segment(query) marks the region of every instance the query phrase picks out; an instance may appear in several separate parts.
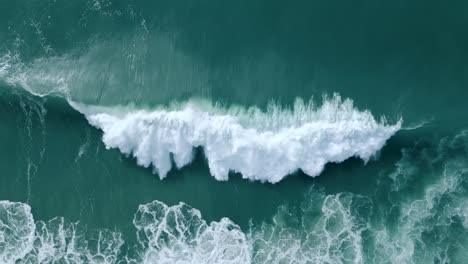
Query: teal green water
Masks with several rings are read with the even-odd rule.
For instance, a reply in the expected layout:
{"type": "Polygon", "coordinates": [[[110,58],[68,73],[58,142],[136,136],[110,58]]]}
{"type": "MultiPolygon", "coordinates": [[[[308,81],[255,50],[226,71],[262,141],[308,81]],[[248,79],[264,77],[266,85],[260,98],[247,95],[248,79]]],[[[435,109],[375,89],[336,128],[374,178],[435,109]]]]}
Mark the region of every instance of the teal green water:
{"type": "Polygon", "coordinates": [[[444,3],[433,1],[259,1],[145,1],[141,0],[13,1],[0,0],[0,215],[0,263],[464,263],[468,261],[468,71],[467,3],[461,0],[444,3]],[[316,105],[306,109],[294,108],[296,97],[316,105]],[[181,160],[194,147],[193,158],[181,160]],[[355,105],[346,109],[345,97],[355,105]],[[167,177],[161,173],[169,165],[167,177]]]}

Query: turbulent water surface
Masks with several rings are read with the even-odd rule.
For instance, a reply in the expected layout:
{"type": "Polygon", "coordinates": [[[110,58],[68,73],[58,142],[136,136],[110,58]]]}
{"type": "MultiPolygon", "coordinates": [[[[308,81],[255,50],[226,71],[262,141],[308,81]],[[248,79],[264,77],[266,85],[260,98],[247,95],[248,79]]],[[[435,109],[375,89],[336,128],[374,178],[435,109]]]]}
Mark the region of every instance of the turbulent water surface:
{"type": "Polygon", "coordinates": [[[468,4],[464,1],[357,1],[211,1],[78,0],[0,1],[0,263],[402,263],[468,263],[468,39],[468,4]]]}

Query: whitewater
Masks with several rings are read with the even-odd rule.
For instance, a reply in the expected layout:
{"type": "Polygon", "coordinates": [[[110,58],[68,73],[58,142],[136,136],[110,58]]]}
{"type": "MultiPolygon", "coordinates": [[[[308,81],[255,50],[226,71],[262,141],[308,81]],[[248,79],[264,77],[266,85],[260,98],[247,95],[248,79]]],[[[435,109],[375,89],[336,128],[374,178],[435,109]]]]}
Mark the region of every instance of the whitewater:
{"type": "Polygon", "coordinates": [[[313,102],[305,103],[298,98],[292,110],[284,109],[272,103],[265,112],[255,107],[226,110],[216,106],[207,105],[201,106],[194,101],[183,104],[176,110],[163,109],[154,111],[140,110],[125,111],[103,107],[95,107],[72,103],[75,108],[85,115],[90,124],[103,131],[103,141],[107,148],[118,148],[121,152],[135,157],[139,165],[146,167],[152,167],[162,180],[174,165],[179,169],[187,165],[194,159],[194,148],[201,147],[206,157],[211,174],[218,180],[228,180],[230,172],[239,173],[246,179],[274,183],[278,182],[288,175],[300,170],[312,177],[318,176],[329,162],[339,163],[351,157],[358,157],[366,162],[371,158],[384,146],[385,142],[401,128],[401,120],[393,125],[388,125],[384,118],[378,123],[369,111],[360,111],[353,106],[352,99],[343,99],[337,93],[330,99],[325,98],[322,106],[315,106],[313,102]]]}

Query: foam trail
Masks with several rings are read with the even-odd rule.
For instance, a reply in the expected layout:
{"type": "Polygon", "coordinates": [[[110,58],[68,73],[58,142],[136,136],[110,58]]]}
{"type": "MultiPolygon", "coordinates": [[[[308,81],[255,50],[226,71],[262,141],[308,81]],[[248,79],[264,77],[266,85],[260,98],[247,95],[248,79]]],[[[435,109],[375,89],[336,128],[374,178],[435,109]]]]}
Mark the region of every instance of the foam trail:
{"type": "Polygon", "coordinates": [[[423,128],[429,125],[433,120],[434,119],[429,119],[431,120],[425,120],[418,122],[417,122],[413,124],[408,124],[401,128],[401,130],[405,130],[409,131],[419,129],[419,128],[423,128]]]}
{"type": "Polygon", "coordinates": [[[83,105],[71,102],[74,107],[85,115],[91,125],[101,129],[104,133],[103,140],[107,148],[118,148],[122,152],[135,157],[139,165],[146,167],[152,166],[154,170],[163,179],[172,168],[171,154],[177,168],[181,168],[193,161],[193,148],[202,147],[208,162],[211,174],[218,180],[228,180],[229,171],[239,173],[246,179],[275,183],[299,169],[313,177],[321,173],[326,163],[333,162],[341,162],[351,157],[359,157],[366,162],[382,148],[387,140],[401,128],[401,120],[393,125],[388,125],[385,120],[376,121],[370,112],[357,110],[350,99],[343,99],[336,94],[331,98],[325,98],[323,104],[317,108],[312,101],[306,104],[298,98],[292,110],[287,109],[271,104],[266,112],[254,107],[248,109],[240,108],[224,109],[218,106],[204,105],[195,101],[190,101],[177,107],[152,111],[142,110],[128,110],[83,105]]]}

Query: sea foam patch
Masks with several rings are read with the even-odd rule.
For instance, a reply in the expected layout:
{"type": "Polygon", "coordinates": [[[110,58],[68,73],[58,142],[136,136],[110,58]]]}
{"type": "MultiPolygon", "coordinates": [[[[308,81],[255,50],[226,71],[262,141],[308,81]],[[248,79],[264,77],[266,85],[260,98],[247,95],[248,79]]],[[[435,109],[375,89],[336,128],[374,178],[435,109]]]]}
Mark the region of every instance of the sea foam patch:
{"type": "Polygon", "coordinates": [[[47,221],[34,221],[29,205],[19,202],[0,201],[0,263],[5,264],[50,263],[89,263],[94,264],[135,263],[172,263],[191,264],[200,263],[247,264],[251,263],[251,248],[246,236],[237,225],[227,218],[223,218],[218,222],[207,223],[202,217],[200,211],[182,203],[173,206],[169,206],[159,201],[140,205],[134,217],[133,223],[137,230],[138,246],[126,245],[122,233],[103,229],[91,230],[87,231],[85,226],[75,223],[66,221],[63,217],[57,217],[47,221]]]}
{"type": "Polygon", "coordinates": [[[308,175],[314,177],[320,174],[328,162],[340,163],[351,157],[358,157],[366,162],[382,148],[387,140],[401,128],[401,120],[390,126],[383,118],[378,122],[368,110],[361,111],[354,107],[352,99],[343,99],[337,93],[331,98],[325,98],[322,105],[316,106],[312,101],[305,103],[299,98],[292,109],[287,109],[271,104],[265,112],[256,107],[224,109],[218,106],[212,106],[191,101],[175,107],[151,111],[145,110],[128,110],[90,106],[75,103],[71,103],[74,107],[85,115],[90,124],[103,131],[103,141],[107,148],[118,148],[121,152],[135,157],[139,165],[146,167],[152,167],[162,180],[171,169],[174,163],[178,169],[192,162],[195,147],[201,147],[208,161],[210,172],[218,180],[228,180],[229,172],[240,173],[243,178],[274,183],[278,182],[286,176],[300,169],[308,175]]]}
{"type": "Polygon", "coordinates": [[[14,263],[18,260],[24,258],[27,253],[32,249],[34,240],[35,224],[31,212],[30,206],[26,204],[7,201],[0,201],[0,263],[5,263],[7,264],[14,263]]]}

